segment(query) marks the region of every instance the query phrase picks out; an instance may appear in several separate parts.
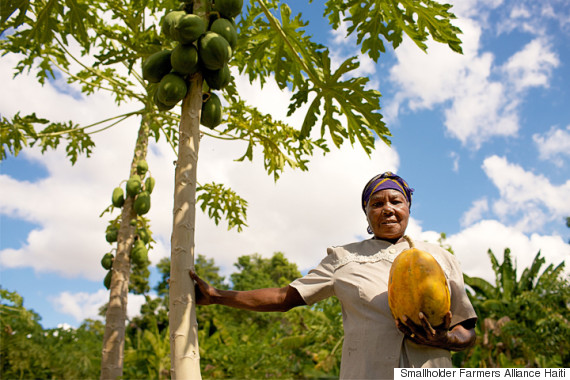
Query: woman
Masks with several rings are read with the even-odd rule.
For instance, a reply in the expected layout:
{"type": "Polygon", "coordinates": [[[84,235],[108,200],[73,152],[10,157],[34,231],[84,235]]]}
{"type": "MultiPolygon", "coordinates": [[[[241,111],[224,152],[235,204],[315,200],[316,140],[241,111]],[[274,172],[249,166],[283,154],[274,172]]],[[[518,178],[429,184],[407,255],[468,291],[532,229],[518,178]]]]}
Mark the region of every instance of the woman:
{"type": "Polygon", "coordinates": [[[348,379],[376,379],[393,378],[393,369],[399,367],[451,367],[450,351],[460,351],[474,344],[476,315],[464,289],[462,273],[455,257],[439,246],[419,241],[415,242],[416,247],[433,255],[446,274],[451,294],[451,310],[445,317],[443,325],[436,328],[432,327],[420,311],[419,318],[422,322],[421,326],[415,324],[405,316],[402,320],[394,320],[388,305],[387,288],[390,267],[395,257],[410,246],[403,237],[408,223],[413,191],[402,178],[390,172],[386,172],[371,179],[364,188],[362,195],[362,206],[369,224],[368,231],[375,237],[364,241],[328,249],[326,258],[305,276],[282,288],[270,288],[247,291],[231,291],[215,289],[202,280],[192,270],[190,274],[196,283],[197,304],[201,305],[216,304],[256,311],[286,311],[296,306],[309,305],[334,295],[341,301],[345,339],[343,346],[340,377],[348,379]]]}

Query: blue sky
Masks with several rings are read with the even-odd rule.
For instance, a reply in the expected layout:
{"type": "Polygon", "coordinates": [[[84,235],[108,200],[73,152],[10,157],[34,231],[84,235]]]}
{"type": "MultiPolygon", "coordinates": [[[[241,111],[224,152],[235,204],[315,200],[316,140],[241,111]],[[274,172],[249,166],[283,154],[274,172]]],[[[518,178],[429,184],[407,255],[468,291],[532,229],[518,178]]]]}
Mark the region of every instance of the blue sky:
{"type": "MultiPolygon", "coordinates": [[[[430,43],[426,55],[407,39],[396,51],[388,51],[377,64],[360,55],[353,39],[328,29],[320,4],[298,6],[299,2],[291,2],[291,9],[310,21],[309,34],[330,47],[335,63],[355,54],[360,56],[360,74],[370,77],[370,86],[380,91],[383,116],[393,135],[391,148],[380,142],[371,157],[347,144],[325,156],[314,156],[308,172],[286,172],[276,184],[265,174],[260,160],[242,163],[232,161],[243,154],[244,146],[203,137],[200,150],[199,181],[223,182],[249,201],[248,227],[242,234],[217,225],[198,212],[196,251],[214,259],[226,276],[239,255],[258,253],[266,257],[280,250],[305,273],[325,256],[327,247],[366,238],[366,222],[358,201],[362,187],[371,176],[388,169],[399,173],[416,189],[408,232],[415,239],[436,241],[440,232],[445,232],[466,273],[492,280],[491,268],[486,252],[490,247],[501,260],[503,249],[510,247],[520,269],[526,267],[540,249],[547,261],[557,264],[570,256],[570,231],[564,221],[570,214],[570,7],[566,0],[530,1],[455,1],[456,25],[462,29],[463,55],[458,55],[442,44],[430,43]]],[[[98,216],[109,205],[111,190],[127,176],[138,125],[133,121],[94,136],[97,146],[91,159],[82,158],[72,167],[62,150],[42,154],[34,148],[0,162],[0,283],[3,288],[20,292],[26,305],[40,314],[45,328],[64,323],[77,327],[84,318],[93,318],[109,296],[102,283],[105,272],[98,262],[112,247],[103,239],[108,216],[98,216]]],[[[60,79],[41,88],[32,75],[11,78],[17,57],[0,57],[0,76],[5,89],[0,94],[0,115],[10,117],[18,111],[60,121],[73,120],[83,125],[136,108],[134,103],[117,108],[109,94],[80,97],[60,79]]],[[[148,159],[151,172],[158,179],[149,216],[157,243],[149,256],[154,263],[169,255],[175,154],[162,140],[151,147],[148,159]]],[[[286,118],[286,107],[290,94],[270,84],[262,88],[238,76],[237,85],[247,101],[296,127],[303,121],[302,111],[286,118]]],[[[129,315],[135,315],[141,299],[129,297],[129,315]]]]}

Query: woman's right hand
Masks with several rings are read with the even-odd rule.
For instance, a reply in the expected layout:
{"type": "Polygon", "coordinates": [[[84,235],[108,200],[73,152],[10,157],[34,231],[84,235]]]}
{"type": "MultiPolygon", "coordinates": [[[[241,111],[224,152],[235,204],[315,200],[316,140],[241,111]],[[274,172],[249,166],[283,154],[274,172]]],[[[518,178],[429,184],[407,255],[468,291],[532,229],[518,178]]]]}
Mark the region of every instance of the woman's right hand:
{"type": "Polygon", "coordinates": [[[213,297],[215,293],[216,289],[209,284],[198,276],[194,270],[190,270],[189,273],[190,277],[193,279],[195,286],[196,304],[201,305],[208,305],[213,304],[213,297]]]}

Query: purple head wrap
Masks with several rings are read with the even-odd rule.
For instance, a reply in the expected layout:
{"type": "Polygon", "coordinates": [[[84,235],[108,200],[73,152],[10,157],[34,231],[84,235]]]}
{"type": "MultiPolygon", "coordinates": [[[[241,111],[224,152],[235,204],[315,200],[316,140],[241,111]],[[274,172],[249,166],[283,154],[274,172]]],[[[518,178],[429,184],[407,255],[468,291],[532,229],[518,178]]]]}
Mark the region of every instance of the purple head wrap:
{"type": "Polygon", "coordinates": [[[401,192],[406,198],[411,208],[413,188],[410,188],[406,182],[399,176],[390,172],[385,172],[374,177],[367,183],[362,193],[362,208],[366,213],[366,206],[371,196],[378,191],[386,189],[394,189],[401,192]]]}

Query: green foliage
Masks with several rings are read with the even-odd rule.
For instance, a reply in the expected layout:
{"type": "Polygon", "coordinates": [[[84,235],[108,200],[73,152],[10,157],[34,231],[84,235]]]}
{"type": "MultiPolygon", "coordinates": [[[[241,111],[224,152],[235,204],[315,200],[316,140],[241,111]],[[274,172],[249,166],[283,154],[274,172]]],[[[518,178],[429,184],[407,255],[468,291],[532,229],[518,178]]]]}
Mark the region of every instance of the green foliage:
{"type": "Polygon", "coordinates": [[[570,334],[570,282],[568,276],[564,274],[564,262],[555,267],[551,264],[540,273],[541,268],[546,260],[538,253],[529,267],[525,268],[519,279],[513,265],[510,250],[506,248],[503,261],[500,265],[492,250],[488,252],[496,279],[495,286],[480,278],[474,278],[464,275],[465,283],[472,290],[468,293],[479,318],[477,330],[478,337],[477,344],[471,351],[457,353],[454,357],[454,362],[457,366],[478,367],[561,367],[570,362],[570,343],[567,338],[570,334]]]}
{"type": "Polygon", "coordinates": [[[57,328],[44,330],[39,323],[40,317],[34,312],[25,308],[23,304],[23,299],[19,294],[0,288],[0,342],[0,372],[3,378],[9,379],[18,378],[70,378],[78,379],[97,378],[99,374],[101,345],[104,327],[100,321],[85,320],[78,329],[57,328]]]}
{"type": "Polygon", "coordinates": [[[37,145],[41,147],[42,153],[49,149],[54,149],[58,147],[62,139],[65,138],[67,143],[66,148],[67,155],[73,165],[77,160],[80,154],[84,154],[89,157],[94,146],[94,142],[84,129],[70,122],[66,123],[50,123],[48,119],[38,118],[35,113],[21,117],[19,112],[10,120],[3,116],[0,121],[0,140],[2,144],[0,148],[0,160],[5,159],[9,155],[17,156],[22,149],[28,146],[32,146],[37,145]],[[36,132],[35,126],[50,124],[43,128],[41,132],[36,132]]]}
{"type": "Polygon", "coordinates": [[[427,47],[425,43],[430,35],[435,41],[447,44],[454,52],[462,53],[461,42],[458,36],[462,31],[451,24],[451,20],[455,19],[455,15],[449,11],[452,5],[448,4],[441,4],[434,1],[416,1],[412,0],[398,1],[389,0],[373,1],[365,1],[353,0],[343,1],[327,0],[325,14],[328,15],[331,25],[337,30],[342,20],[348,23],[348,35],[356,33],[358,43],[361,47],[362,53],[366,53],[376,62],[382,53],[386,52],[383,39],[392,44],[394,48],[398,47],[403,39],[403,33],[406,33],[419,48],[426,52],[427,47]]]}

